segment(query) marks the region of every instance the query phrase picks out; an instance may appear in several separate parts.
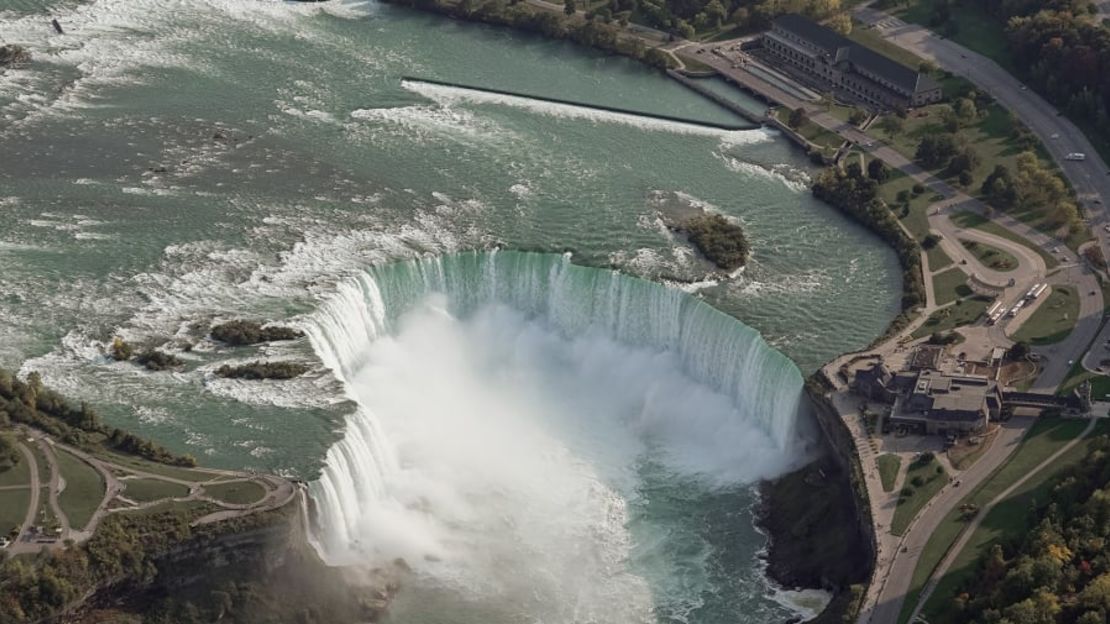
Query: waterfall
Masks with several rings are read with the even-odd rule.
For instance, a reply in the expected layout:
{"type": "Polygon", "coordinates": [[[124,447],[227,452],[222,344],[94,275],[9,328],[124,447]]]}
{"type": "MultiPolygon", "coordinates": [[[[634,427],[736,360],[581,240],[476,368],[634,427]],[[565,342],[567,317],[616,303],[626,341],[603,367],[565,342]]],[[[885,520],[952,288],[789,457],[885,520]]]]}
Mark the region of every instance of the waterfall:
{"type": "MultiPolygon", "coordinates": [[[[728,398],[739,418],[749,421],[782,455],[792,444],[803,379],[794,363],[767,345],[755,330],[682,291],[612,271],[573,265],[568,256],[510,251],[464,253],[401,262],[372,268],[342,284],[302,325],[320,359],[346,385],[367,365],[370,345],[396,332],[400,318],[434,293],[443,294],[447,313],[461,319],[494,302],[542,322],[565,337],[598,336],[626,345],[672,356],[686,376],[728,398]]],[[[403,507],[402,503],[389,499],[389,482],[404,468],[374,413],[362,403],[348,420],[344,437],[328,450],[321,476],[311,487],[319,512],[315,544],[328,561],[341,561],[346,550],[368,533],[361,518],[367,508],[403,507]]],[[[750,453],[752,449],[734,448],[735,455],[750,453]]]]}

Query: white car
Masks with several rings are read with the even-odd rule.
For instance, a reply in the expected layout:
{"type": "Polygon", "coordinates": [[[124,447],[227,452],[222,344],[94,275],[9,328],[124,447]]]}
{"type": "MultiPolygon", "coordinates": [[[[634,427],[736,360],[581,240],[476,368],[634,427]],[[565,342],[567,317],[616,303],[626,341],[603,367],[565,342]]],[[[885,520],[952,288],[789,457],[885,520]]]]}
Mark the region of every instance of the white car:
{"type": "Polygon", "coordinates": [[[1073,161],[1082,161],[1086,160],[1086,153],[1074,152],[1066,155],[1064,160],[1073,161]]]}

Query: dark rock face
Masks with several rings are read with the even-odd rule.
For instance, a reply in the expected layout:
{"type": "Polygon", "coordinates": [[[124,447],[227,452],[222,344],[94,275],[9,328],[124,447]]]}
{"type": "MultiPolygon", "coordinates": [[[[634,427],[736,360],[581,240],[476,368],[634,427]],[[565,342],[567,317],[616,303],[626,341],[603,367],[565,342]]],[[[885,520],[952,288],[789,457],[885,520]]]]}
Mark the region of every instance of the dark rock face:
{"type": "Polygon", "coordinates": [[[12,44],[0,46],[0,68],[13,67],[29,63],[31,59],[31,55],[26,49],[21,46],[12,44]]]}

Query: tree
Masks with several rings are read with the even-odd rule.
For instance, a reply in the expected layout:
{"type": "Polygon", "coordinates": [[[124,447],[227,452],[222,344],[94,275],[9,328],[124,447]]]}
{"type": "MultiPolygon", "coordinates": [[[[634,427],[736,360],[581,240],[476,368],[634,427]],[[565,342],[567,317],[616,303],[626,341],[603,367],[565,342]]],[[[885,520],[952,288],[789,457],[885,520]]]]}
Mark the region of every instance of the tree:
{"type": "Polygon", "coordinates": [[[958,118],[961,124],[965,126],[969,126],[973,125],[978,121],[979,113],[974,101],[969,98],[962,98],[957,101],[956,112],[958,118]]]}
{"type": "Polygon", "coordinates": [[[852,125],[859,127],[866,122],[868,115],[865,111],[857,108],[850,113],[848,120],[852,125]]]}
{"type": "Polygon", "coordinates": [[[889,140],[897,134],[901,133],[904,127],[904,120],[896,115],[888,115],[881,116],[876,124],[879,129],[884,132],[889,140]]]}
{"type": "Polygon", "coordinates": [[[852,21],[850,15],[847,13],[838,13],[828,20],[826,25],[831,29],[843,35],[847,35],[851,33],[852,29],[852,21]]]}
{"type": "Polygon", "coordinates": [[[868,176],[872,179],[880,183],[884,182],[889,178],[890,172],[886,165],[880,160],[876,158],[868,163],[868,176]]]}
{"type": "Polygon", "coordinates": [[[564,13],[569,16],[575,14],[577,10],[577,4],[576,0],[564,0],[564,13]]]}
{"type": "Polygon", "coordinates": [[[1027,342],[1020,341],[1011,346],[1007,353],[1007,358],[1011,360],[1021,360],[1026,358],[1031,351],[1030,346],[1027,342]]]}
{"type": "Polygon", "coordinates": [[[930,169],[938,168],[944,166],[956,155],[958,148],[954,135],[949,134],[927,134],[921,139],[914,158],[923,166],[930,169]]]}
{"type": "Polygon", "coordinates": [[[800,107],[791,110],[788,120],[788,124],[792,129],[797,129],[803,125],[808,118],[804,109],[800,107]]]}

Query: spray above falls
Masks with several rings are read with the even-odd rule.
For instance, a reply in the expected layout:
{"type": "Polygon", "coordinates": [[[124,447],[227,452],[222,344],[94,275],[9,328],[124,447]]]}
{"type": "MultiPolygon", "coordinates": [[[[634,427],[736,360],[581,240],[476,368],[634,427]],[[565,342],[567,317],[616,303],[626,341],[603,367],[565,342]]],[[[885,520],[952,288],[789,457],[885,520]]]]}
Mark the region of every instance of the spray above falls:
{"type": "Polygon", "coordinates": [[[467,253],[376,267],[345,283],[303,325],[317,353],[342,382],[358,408],[349,418],[343,437],[329,450],[320,479],[311,486],[318,514],[314,542],[324,558],[336,564],[377,563],[401,557],[431,586],[468,595],[498,597],[491,604],[555,621],[588,621],[592,612],[610,622],[649,621],[664,593],[653,580],[674,577],[660,568],[682,566],[691,586],[673,590],[673,601],[693,605],[704,590],[692,590],[710,558],[695,538],[672,526],[682,518],[655,517],[646,511],[667,498],[666,492],[732,488],[780,473],[795,461],[795,426],[803,380],[795,365],[764,342],[757,332],[684,292],[611,271],[577,266],[563,255],[500,251],[467,253]]]}

